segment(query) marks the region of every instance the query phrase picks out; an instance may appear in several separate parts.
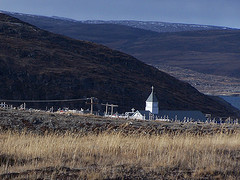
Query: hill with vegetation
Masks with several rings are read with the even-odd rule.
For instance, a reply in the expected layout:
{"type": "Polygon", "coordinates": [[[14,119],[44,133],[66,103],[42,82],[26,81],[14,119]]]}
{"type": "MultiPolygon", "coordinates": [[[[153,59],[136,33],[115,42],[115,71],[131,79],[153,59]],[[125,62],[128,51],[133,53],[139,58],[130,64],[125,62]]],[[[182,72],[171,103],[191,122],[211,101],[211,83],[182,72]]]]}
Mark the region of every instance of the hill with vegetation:
{"type": "MultiPolygon", "coordinates": [[[[210,113],[217,116],[236,116],[235,109],[208,96],[201,94],[194,88],[188,84],[178,80],[163,72],[138,60],[131,56],[108,48],[104,46],[84,41],[76,40],[42,30],[36,27],[4,14],[0,14],[0,95],[0,99],[40,99],[44,100],[55,99],[69,99],[96,96],[100,102],[106,102],[118,104],[120,112],[130,110],[133,106],[137,109],[144,109],[145,105],[145,101],[149,94],[153,84],[160,102],[160,108],[165,109],[194,110],[199,110],[205,113],[210,113]]],[[[78,108],[86,106],[85,103],[76,102],[68,103],[56,104],[61,107],[68,106],[71,108],[78,108]]],[[[39,107],[45,107],[45,105],[38,104],[39,107]]]]}
{"type": "Polygon", "coordinates": [[[143,30],[141,23],[129,23],[132,25],[124,26],[128,22],[118,22],[92,21],[80,22],[66,19],[37,16],[33,16],[21,14],[11,14],[25,21],[35,25],[43,29],[56,33],[65,35],[77,39],[90,41],[103,44],[109,47],[129,54],[148,64],[156,66],[167,65],[173,67],[179,67],[185,69],[189,69],[197,72],[216,75],[240,78],[240,65],[239,61],[240,57],[240,30],[217,27],[211,28],[193,29],[189,28],[183,32],[159,33],[151,31],[143,30]]]}

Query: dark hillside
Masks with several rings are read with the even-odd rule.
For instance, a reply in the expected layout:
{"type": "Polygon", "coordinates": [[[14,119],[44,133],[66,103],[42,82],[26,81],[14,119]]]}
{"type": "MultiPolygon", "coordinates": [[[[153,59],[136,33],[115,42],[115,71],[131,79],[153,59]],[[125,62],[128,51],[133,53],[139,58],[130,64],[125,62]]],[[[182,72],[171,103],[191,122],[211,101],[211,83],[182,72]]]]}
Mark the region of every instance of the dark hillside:
{"type": "Polygon", "coordinates": [[[100,24],[85,24],[80,22],[37,16],[33,16],[14,14],[25,21],[35,25],[43,29],[56,33],[65,35],[77,39],[90,41],[102,44],[114,49],[122,51],[131,55],[148,64],[151,64],[155,66],[161,66],[162,64],[179,67],[192,70],[203,73],[240,78],[240,30],[222,29],[216,30],[210,29],[199,31],[192,31],[168,33],[160,33],[114,24],[102,24],[104,22],[99,22],[100,24]]]}
{"type": "MultiPolygon", "coordinates": [[[[166,109],[189,109],[193,110],[197,109],[206,113],[210,113],[221,116],[234,115],[233,109],[225,106],[209,97],[202,94],[188,84],[180,81],[126,54],[112,50],[107,47],[88,42],[76,40],[41,30],[36,27],[0,13],[0,99],[59,99],[89,97],[92,96],[99,98],[99,101],[119,104],[119,110],[124,111],[134,107],[138,109],[143,109],[145,105],[145,101],[149,93],[151,85],[154,85],[160,100],[160,107],[166,109]]],[[[71,108],[79,108],[83,105],[78,102],[71,104],[71,108]]]]}

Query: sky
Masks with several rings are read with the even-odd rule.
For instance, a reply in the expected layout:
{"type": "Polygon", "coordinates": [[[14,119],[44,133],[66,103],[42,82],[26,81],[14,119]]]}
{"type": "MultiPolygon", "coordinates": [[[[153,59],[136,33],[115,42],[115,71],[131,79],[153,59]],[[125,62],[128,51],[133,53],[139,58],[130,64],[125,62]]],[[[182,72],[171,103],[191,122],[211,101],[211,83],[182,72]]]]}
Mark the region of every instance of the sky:
{"type": "Polygon", "coordinates": [[[39,15],[64,17],[79,20],[132,20],[153,21],[170,22],[179,23],[198,24],[224,26],[240,29],[240,0],[0,0],[0,10],[30,14],[39,15]]]}

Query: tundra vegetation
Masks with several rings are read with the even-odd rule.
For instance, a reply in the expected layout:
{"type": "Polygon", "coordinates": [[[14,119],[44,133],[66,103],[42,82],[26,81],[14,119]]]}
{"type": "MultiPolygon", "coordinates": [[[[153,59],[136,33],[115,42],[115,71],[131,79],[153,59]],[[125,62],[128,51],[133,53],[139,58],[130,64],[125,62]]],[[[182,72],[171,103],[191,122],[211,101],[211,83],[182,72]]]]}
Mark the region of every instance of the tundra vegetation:
{"type": "Polygon", "coordinates": [[[240,133],[217,133],[209,135],[198,135],[190,133],[169,134],[169,133],[154,135],[140,133],[124,134],[120,132],[108,132],[98,133],[90,132],[86,134],[68,132],[60,133],[49,133],[39,134],[28,131],[17,132],[8,130],[0,132],[0,179],[20,178],[41,179],[49,178],[56,179],[76,179],[80,178],[91,179],[113,179],[118,178],[123,179],[130,178],[163,179],[168,178],[173,179],[178,178],[182,179],[203,178],[207,178],[230,179],[239,177],[240,141],[240,133]]]}

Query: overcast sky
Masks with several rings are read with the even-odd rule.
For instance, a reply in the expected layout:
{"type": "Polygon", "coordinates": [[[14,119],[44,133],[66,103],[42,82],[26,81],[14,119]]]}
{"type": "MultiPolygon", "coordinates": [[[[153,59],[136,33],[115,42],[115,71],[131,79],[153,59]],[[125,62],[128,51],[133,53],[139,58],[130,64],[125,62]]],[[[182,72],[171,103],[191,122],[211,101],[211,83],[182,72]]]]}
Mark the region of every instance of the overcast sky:
{"type": "Polygon", "coordinates": [[[51,16],[57,16],[70,18],[78,20],[136,20],[159,21],[165,22],[188,23],[198,24],[215,25],[240,28],[240,0],[0,0],[0,10],[32,14],[51,16]]]}

